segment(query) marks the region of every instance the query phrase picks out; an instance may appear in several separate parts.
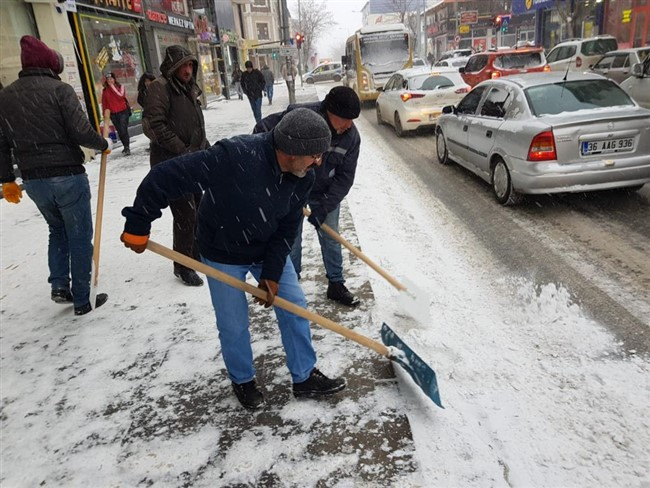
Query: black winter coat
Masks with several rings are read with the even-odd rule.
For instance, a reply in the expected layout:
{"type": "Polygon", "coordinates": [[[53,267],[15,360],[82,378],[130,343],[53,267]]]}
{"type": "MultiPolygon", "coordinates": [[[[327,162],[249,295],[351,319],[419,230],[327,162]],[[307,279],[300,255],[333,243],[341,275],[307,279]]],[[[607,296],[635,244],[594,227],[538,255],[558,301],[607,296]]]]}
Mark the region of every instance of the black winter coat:
{"type": "Polygon", "coordinates": [[[161,75],[148,86],[146,98],[144,99],[143,126],[144,133],[152,142],[151,147],[150,162],[152,166],[178,155],[203,149],[209,147],[205,132],[205,125],[199,98],[201,91],[195,81],[198,68],[198,63],[193,54],[179,45],[177,50],[168,48],[167,55],[161,65],[161,75]],[[194,75],[191,83],[186,85],[180,82],[174,75],[175,70],[188,61],[193,61],[194,67],[194,75]]]}
{"type": "Polygon", "coordinates": [[[241,84],[243,92],[251,99],[255,100],[263,97],[263,90],[265,89],[266,83],[263,75],[260,70],[254,69],[249,73],[248,71],[243,72],[241,78],[241,84]]]}
{"type": "Polygon", "coordinates": [[[307,108],[321,115],[328,124],[332,133],[331,145],[323,155],[322,164],[314,168],[316,179],[309,197],[309,203],[320,207],[329,213],[337,207],[348,193],[354,181],[360,149],[360,137],[355,125],[341,135],[337,134],[331,126],[322,102],[289,105],[286,111],[269,115],[256,124],[253,133],[269,132],[278,124],[282,117],[295,108],[307,108]]]}
{"type": "Polygon", "coordinates": [[[19,78],[0,92],[0,182],[10,182],[15,180],[12,157],[20,170],[22,179],[32,179],[85,173],[83,165],[85,158],[80,146],[101,150],[107,149],[107,142],[91,125],[87,116],[83,109],[73,88],[62,80],[49,69],[31,68],[19,72],[19,78]]]}

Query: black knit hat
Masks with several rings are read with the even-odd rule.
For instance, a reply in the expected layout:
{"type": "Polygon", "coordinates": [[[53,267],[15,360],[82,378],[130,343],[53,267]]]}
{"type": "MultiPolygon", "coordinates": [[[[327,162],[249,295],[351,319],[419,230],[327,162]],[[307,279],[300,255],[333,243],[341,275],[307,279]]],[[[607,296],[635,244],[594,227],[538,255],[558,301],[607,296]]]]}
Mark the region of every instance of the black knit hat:
{"type": "Polygon", "coordinates": [[[335,115],[345,119],[356,119],[360,114],[360,101],[353,89],[343,86],[338,86],[331,89],[324,99],[324,108],[335,115]]]}
{"type": "Polygon", "coordinates": [[[276,125],[273,131],[273,138],[276,147],[289,155],[299,155],[301,156],[322,154],[329,148],[331,140],[331,133],[329,128],[323,117],[311,110],[304,108],[297,108],[284,115],[280,122],[276,125]]]}

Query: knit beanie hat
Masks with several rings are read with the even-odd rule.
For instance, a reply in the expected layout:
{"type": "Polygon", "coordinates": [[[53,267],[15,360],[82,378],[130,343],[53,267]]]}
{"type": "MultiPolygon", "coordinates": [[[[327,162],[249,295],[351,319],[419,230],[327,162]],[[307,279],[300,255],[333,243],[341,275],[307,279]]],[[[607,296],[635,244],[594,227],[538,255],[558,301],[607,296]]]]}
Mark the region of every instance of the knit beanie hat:
{"type": "Polygon", "coordinates": [[[50,48],[40,40],[30,35],[25,35],[20,39],[21,53],[21,63],[23,69],[32,68],[40,68],[51,69],[54,73],[58,74],[62,73],[64,66],[64,61],[62,55],[56,51],[50,48]]]}
{"type": "Polygon", "coordinates": [[[273,138],[276,147],[289,155],[297,155],[301,156],[322,154],[329,148],[331,140],[331,133],[327,124],[322,116],[311,110],[304,108],[297,108],[284,115],[273,131],[273,138]]]}
{"type": "Polygon", "coordinates": [[[360,101],[353,89],[343,86],[339,86],[332,88],[325,98],[323,104],[325,109],[335,115],[345,119],[356,119],[360,114],[360,101]]]}

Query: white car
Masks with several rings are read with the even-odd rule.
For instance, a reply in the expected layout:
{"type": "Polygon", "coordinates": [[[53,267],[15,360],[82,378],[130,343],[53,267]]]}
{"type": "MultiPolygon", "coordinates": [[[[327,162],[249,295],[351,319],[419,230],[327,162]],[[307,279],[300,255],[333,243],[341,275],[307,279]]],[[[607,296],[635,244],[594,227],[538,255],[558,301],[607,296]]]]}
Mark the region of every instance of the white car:
{"type": "Polygon", "coordinates": [[[407,132],[423,127],[430,127],[435,126],[444,106],[457,104],[471,88],[464,82],[457,69],[440,67],[432,70],[419,68],[406,69],[395,72],[381,90],[376,103],[376,112],[378,124],[388,123],[394,127],[396,134],[400,137],[407,132]]]}
{"type": "Polygon", "coordinates": [[[601,58],[604,54],[618,49],[618,44],[616,38],[608,35],[582,39],[567,40],[559,43],[548,52],[546,59],[551,71],[582,71],[587,70],[601,58]]]}
{"type": "Polygon", "coordinates": [[[650,57],[647,57],[644,63],[638,63],[633,65],[632,70],[632,75],[620,84],[621,88],[627,92],[639,105],[650,110],[650,57]]]}
{"type": "Polygon", "coordinates": [[[452,57],[454,58],[449,58],[439,61],[434,64],[434,67],[452,67],[458,69],[466,66],[469,57],[452,57]]]}

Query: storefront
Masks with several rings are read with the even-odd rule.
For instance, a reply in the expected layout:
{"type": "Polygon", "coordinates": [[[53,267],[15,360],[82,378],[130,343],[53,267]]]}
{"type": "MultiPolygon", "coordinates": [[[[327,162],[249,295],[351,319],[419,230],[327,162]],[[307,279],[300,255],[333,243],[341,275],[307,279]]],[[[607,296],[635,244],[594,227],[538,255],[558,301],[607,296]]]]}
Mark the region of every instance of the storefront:
{"type": "Polygon", "coordinates": [[[72,15],[73,30],[77,39],[83,70],[82,77],[85,81],[86,103],[92,119],[99,128],[103,110],[101,103],[105,73],[113,73],[117,81],[126,88],[127,99],[133,110],[133,114],[130,120],[130,126],[140,125],[141,109],[137,103],[137,86],[139,78],[145,71],[144,56],[140,36],[142,21],[141,5],[138,1],[128,2],[117,2],[97,0],[96,4],[85,4],[77,1],[77,12],[72,15]],[[112,7],[116,3],[120,7],[112,7]]]}
{"type": "Polygon", "coordinates": [[[20,38],[24,35],[32,35],[37,36],[37,31],[32,7],[30,3],[26,3],[22,0],[2,0],[2,13],[0,16],[0,81],[2,86],[6,86],[16,80],[21,69],[20,54],[20,38]]]}
{"type": "Polygon", "coordinates": [[[612,1],[610,0],[607,5],[606,10],[605,32],[616,37],[620,48],[639,47],[650,45],[650,0],[620,0],[612,1]]]}

